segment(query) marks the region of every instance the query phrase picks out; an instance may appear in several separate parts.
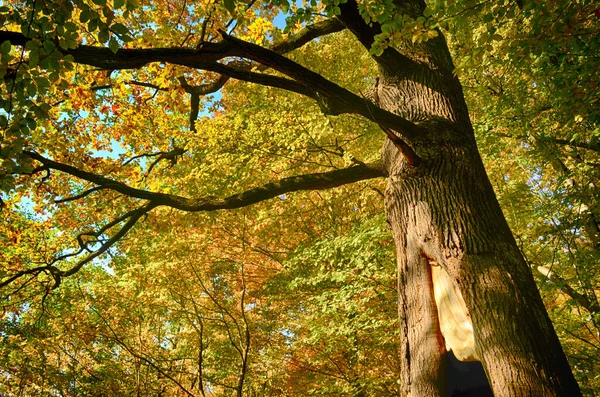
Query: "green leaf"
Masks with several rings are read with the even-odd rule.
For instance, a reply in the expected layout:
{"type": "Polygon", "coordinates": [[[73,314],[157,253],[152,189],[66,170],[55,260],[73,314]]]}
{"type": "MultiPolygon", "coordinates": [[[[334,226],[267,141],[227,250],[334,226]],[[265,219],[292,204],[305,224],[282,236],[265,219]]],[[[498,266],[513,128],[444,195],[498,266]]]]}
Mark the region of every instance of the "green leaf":
{"type": "Polygon", "coordinates": [[[228,10],[230,14],[233,14],[235,10],[235,0],[224,0],[224,5],[227,10],[228,10]]]}
{"type": "Polygon", "coordinates": [[[95,31],[97,29],[98,25],[98,19],[95,17],[91,19],[90,20],[88,24],[88,30],[91,32],[95,31]]]}
{"type": "Polygon", "coordinates": [[[39,49],[37,48],[35,48],[31,50],[29,54],[29,66],[32,68],[36,67],[39,61],[39,49]]]}
{"type": "Polygon", "coordinates": [[[81,23],[84,23],[90,20],[91,14],[90,10],[88,9],[81,11],[81,13],[79,19],[81,23]]]}
{"type": "Polygon", "coordinates": [[[56,49],[56,45],[51,41],[50,40],[47,40],[43,42],[43,47],[46,54],[50,54],[56,49]]]}
{"type": "Polygon", "coordinates": [[[114,9],[118,9],[124,6],[125,4],[125,0],[114,0],[113,3],[113,5],[114,9]]]}
{"type": "Polygon", "coordinates": [[[11,49],[11,44],[9,40],[5,41],[0,45],[0,54],[4,55],[8,55],[11,49]]]}
{"type": "Polygon", "coordinates": [[[112,25],[110,29],[114,32],[119,35],[127,35],[130,33],[129,32],[128,28],[124,25],[120,23],[116,23],[112,25]]]}
{"type": "Polygon", "coordinates": [[[35,85],[33,84],[28,84],[27,87],[27,94],[31,97],[35,96],[36,92],[37,94],[37,89],[35,85]]]}
{"type": "Polygon", "coordinates": [[[101,30],[100,30],[98,34],[98,40],[102,43],[106,43],[109,39],[109,30],[105,28],[101,30]]]}
{"type": "Polygon", "coordinates": [[[48,79],[44,77],[39,77],[35,78],[36,83],[38,86],[38,87],[46,89],[50,87],[50,83],[48,79]]]}
{"type": "Polygon", "coordinates": [[[119,49],[119,44],[117,40],[113,37],[111,37],[109,41],[108,46],[111,51],[116,54],[119,49]]]}
{"type": "Polygon", "coordinates": [[[128,11],[132,11],[136,9],[138,6],[136,0],[127,0],[126,4],[126,8],[128,11]]]}

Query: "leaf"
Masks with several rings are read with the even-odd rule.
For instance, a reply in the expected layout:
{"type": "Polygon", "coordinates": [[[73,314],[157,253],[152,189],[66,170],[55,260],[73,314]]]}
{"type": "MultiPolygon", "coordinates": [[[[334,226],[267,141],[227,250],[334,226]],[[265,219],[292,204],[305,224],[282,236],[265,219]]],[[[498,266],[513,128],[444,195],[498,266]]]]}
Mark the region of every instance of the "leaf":
{"type": "Polygon", "coordinates": [[[2,54],[4,56],[8,55],[11,49],[11,45],[10,41],[4,41],[0,46],[0,54],[2,54]]]}
{"type": "Polygon", "coordinates": [[[224,4],[225,8],[229,11],[229,13],[233,15],[235,10],[235,0],[224,0],[224,4]]]}
{"type": "Polygon", "coordinates": [[[108,41],[109,37],[109,30],[106,28],[102,28],[98,33],[98,39],[101,43],[105,43],[108,41]]]}
{"type": "Polygon", "coordinates": [[[128,28],[124,25],[120,23],[114,23],[110,28],[111,30],[120,35],[127,35],[130,33],[129,32],[128,28]]]}
{"type": "Polygon", "coordinates": [[[117,40],[113,37],[111,37],[108,44],[109,48],[112,52],[116,54],[119,49],[119,44],[117,40]]]}
{"type": "Polygon", "coordinates": [[[91,16],[91,11],[88,9],[84,9],[80,14],[80,15],[79,19],[81,23],[85,23],[90,20],[91,16]]]}

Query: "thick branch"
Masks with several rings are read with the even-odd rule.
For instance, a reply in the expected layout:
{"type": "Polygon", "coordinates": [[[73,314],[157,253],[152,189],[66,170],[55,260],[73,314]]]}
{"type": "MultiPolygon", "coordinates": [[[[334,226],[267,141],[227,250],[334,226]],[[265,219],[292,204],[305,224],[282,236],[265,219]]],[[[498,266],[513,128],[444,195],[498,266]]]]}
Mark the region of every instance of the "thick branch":
{"type": "MultiPolygon", "coordinates": [[[[73,55],[75,62],[107,69],[135,69],[152,62],[165,62],[189,67],[217,72],[237,79],[289,90],[315,99],[326,113],[332,114],[355,113],[394,131],[410,146],[422,131],[413,123],[399,116],[378,107],[369,101],[339,86],[320,75],[273,51],[228,35],[222,32],[224,40],[218,43],[204,43],[196,49],[181,48],[131,49],[120,49],[114,54],[110,49],[81,45],[74,49],[66,50],[65,54],[73,55]],[[228,57],[240,57],[252,60],[289,76],[293,80],[231,67],[217,62],[228,57]]],[[[23,44],[24,36],[11,32],[0,32],[0,41],[9,40],[13,43],[23,44]]],[[[308,33],[304,37],[311,37],[308,33]]]]}
{"type": "Polygon", "coordinates": [[[23,152],[28,156],[40,162],[49,168],[64,172],[76,177],[134,198],[149,200],[152,206],[166,206],[185,211],[196,212],[240,208],[279,196],[286,193],[305,190],[324,190],[363,180],[387,176],[381,163],[355,165],[348,168],[321,173],[316,173],[290,177],[273,182],[221,199],[211,197],[191,198],[137,189],[120,182],[51,160],[33,152],[23,152]]]}
{"type": "MultiPolygon", "coordinates": [[[[370,50],[375,40],[375,36],[382,33],[381,26],[377,21],[372,21],[368,25],[358,11],[356,0],[349,0],[344,3],[339,5],[342,14],[337,17],[344,25],[360,42],[367,50],[370,50]]],[[[383,67],[384,70],[390,70],[402,68],[415,68],[420,67],[414,61],[389,46],[384,50],[382,54],[378,56],[373,56],[374,60],[383,67]]]]}
{"type": "Polygon", "coordinates": [[[596,315],[600,314],[600,306],[597,301],[592,301],[585,295],[578,292],[573,288],[561,277],[551,270],[544,266],[538,266],[537,268],[538,272],[545,276],[546,278],[554,284],[564,293],[570,297],[580,305],[590,312],[592,314],[596,315]]]}
{"type": "MultiPolygon", "coordinates": [[[[229,53],[228,42],[218,43],[201,43],[198,49],[186,48],[123,49],[119,49],[115,54],[108,48],[80,45],[73,49],[61,50],[62,54],[73,56],[75,62],[109,70],[128,69],[136,69],[153,62],[166,62],[196,68],[199,63],[215,62],[226,57],[236,55],[229,53]]],[[[295,49],[318,37],[343,30],[344,26],[336,20],[327,20],[315,24],[302,30],[295,36],[276,44],[272,50],[278,53],[284,53],[295,49]]],[[[0,42],[8,41],[17,46],[24,46],[29,39],[21,33],[8,31],[0,31],[0,42]]]]}
{"type": "MultiPolygon", "coordinates": [[[[423,131],[411,121],[380,108],[368,100],[328,80],[322,76],[277,53],[259,46],[233,37],[222,32],[224,43],[229,43],[229,51],[233,54],[258,62],[265,66],[280,72],[292,78],[295,83],[305,87],[306,93],[296,86],[289,88],[281,87],[310,97],[316,100],[325,113],[336,115],[347,113],[359,114],[366,118],[398,133],[399,137],[410,146],[423,131]]],[[[252,81],[259,76],[248,76],[245,81],[252,81]]],[[[263,82],[255,81],[261,84],[270,85],[268,81],[263,82]]],[[[238,79],[244,79],[243,75],[238,79]]]]}

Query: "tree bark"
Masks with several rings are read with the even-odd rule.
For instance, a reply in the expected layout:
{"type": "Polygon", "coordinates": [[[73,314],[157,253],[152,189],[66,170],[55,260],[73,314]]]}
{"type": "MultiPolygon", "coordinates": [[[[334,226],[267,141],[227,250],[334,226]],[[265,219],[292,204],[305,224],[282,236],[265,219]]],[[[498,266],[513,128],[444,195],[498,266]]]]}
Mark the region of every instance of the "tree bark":
{"type": "MultiPolygon", "coordinates": [[[[446,350],[438,316],[436,310],[430,266],[441,266],[448,274],[462,295],[473,324],[476,356],[480,359],[495,396],[576,396],[581,395],[539,294],[531,271],[524,260],[501,211],[478,151],[460,83],[453,73],[454,66],[443,35],[423,44],[405,45],[397,50],[389,49],[376,59],[381,75],[369,95],[376,105],[416,123],[423,129],[421,135],[410,142],[419,161],[417,165],[405,157],[402,149],[389,138],[384,146],[382,156],[389,175],[386,191],[386,213],[396,244],[398,271],[402,367],[401,384],[405,396],[428,397],[449,395],[444,377],[446,372],[446,350]]],[[[342,6],[340,19],[366,47],[370,46],[377,31],[376,24],[367,25],[356,15],[356,3],[350,0],[342,6]]],[[[399,13],[416,17],[422,15],[424,3],[419,0],[395,3],[399,13]]]]}
{"type": "Polygon", "coordinates": [[[452,74],[453,67],[445,40],[441,36],[426,43],[401,49],[402,55],[407,56],[422,67],[409,69],[391,68],[381,63],[380,79],[371,92],[377,105],[417,123],[425,131],[413,148],[421,160],[418,166],[411,166],[391,140],[387,140],[383,150],[383,159],[389,174],[386,196],[386,210],[397,248],[400,326],[402,331],[403,393],[408,396],[430,397],[448,395],[444,379],[444,343],[436,311],[432,288],[431,265],[441,266],[450,276],[463,296],[474,328],[476,354],[480,358],[495,396],[576,396],[581,395],[539,294],[532,273],[522,256],[501,211],[479,155],[460,84],[452,74]]]}

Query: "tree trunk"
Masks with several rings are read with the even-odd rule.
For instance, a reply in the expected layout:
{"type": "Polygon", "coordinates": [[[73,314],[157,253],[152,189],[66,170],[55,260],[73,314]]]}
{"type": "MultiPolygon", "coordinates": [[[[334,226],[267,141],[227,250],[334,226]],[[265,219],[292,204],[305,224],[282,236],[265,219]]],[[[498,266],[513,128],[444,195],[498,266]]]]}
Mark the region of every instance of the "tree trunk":
{"type": "Polygon", "coordinates": [[[480,359],[495,396],[576,396],[581,395],[539,294],[531,271],[525,262],[505,220],[483,166],[475,141],[460,83],[452,73],[453,65],[444,39],[440,36],[426,43],[400,49],[401,54],[411,61],[402,65],[380,62],[380,78],[370,94],[378,106],[418,123],[425,131],[414,149],[422,162],[412,167],[389,139],[383,148],[383,159],[389,174],[386,196],[386,210],[397,248],[399,295],[399,312],[402,334],[402,353],[403,367],[401,383],[406,396],[428,397],[449,395],[446,389],[445,345],[441,330],[435,303],[430,266],[439,266],[447,272],[464,299],[467,315],[472,318],[476,355],[480,359]]]}

